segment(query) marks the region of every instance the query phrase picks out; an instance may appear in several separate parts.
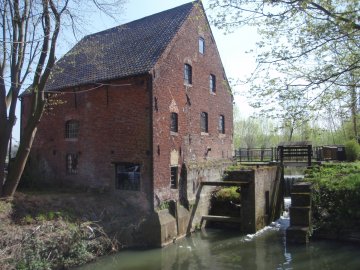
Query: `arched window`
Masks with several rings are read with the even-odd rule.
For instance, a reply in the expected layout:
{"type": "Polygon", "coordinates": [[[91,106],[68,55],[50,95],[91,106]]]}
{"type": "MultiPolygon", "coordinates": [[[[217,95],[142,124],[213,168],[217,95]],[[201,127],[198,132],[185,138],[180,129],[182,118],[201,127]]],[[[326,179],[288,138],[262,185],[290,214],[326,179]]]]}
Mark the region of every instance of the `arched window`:
{"type": "Polygon", "coordinates": [[[205,50],[205,41],[201,36],[199,39],[199,52],[202,54],[204,54],[205,50]]]}
{"type": "Polygon", "coordinates": [[[219,120],[219,124],[218,129],[221,134],[225,134],[225,119],[224,115],[220,115],[219,120]]]}
{"type": "Polygon", "coordinates": [[[210,73],[209,80],[209,84],[211,93],[215,93],[216,91],[216,79],[215,75],[211,74],[210,73]]]}
{"type": "Polygon", "coordinates": [[[173,132],[178,132],[178,114],[174,112],[172,112],[171,115],[170,126],[170,130],[173,132]]]}
{"type": "Polygon", "coordinates": [[[75,120],[70,120],[66,122],[65,127],[65,138],[76,138],[78,137],[79,127],[79,121],[75,120]]]}
{"type": "Polygon", "coordinates": [[[187,64],[185,64],[184,67],[184,83],[187,84],[192,84],[192,69],[191,65],[187,64]]]}
{"type": "Polygon", "coordinates": [[[206,112],[202,112],[200,115],[200,120],[201,132],[206,133],[208,133],[208,113],[206,112]]]}

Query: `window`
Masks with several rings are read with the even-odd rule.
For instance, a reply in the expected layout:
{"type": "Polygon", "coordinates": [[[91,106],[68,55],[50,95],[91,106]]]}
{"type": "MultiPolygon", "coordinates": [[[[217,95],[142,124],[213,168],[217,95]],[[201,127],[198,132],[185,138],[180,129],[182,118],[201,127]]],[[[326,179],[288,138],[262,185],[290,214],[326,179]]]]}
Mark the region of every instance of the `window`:
{"type": "Polygon", "coordinates": [[[67,174],[72,175],[77,174],[78,170],[77,171],[78,163],[78,158],[77,154],[70,153],[66,155],[66,170],[67,174]]]}
{"type": "Polygon", "coordinates": [[[204,39],[200,37],[199,40],[199,52],[202,54],[204,54],[205,50],[205,41],[204,39]]]}
{"type": "Polygon", "coordinates": [[[220,115],[219,119],[219,123],[218,127],[219,133],[225,134],[225,120],[224,115],[220,115]]]}
{"type": "Polygon", "coordinates": [[[171,170],[170,186],[172,189],[176,189],[177,188],[178,178],[178,168],[177,166],[173,166],[172,165],[171,170]]]}
{"type": "Polygon", "coordinates": [[[192,84],[192,69],[191,65],[187,64],[185,64],[184,67],[184,83],[187,84],[192,84]]]}
{"type": "Polygon", "coordinates": [[[65,138],[76,138],[78,137],[79,127],[79,122],[75,120],[70,120],[66,122],[65,127],[65,138]]]}
{"type": "Polygon", "coordinates": [[[201,120],[200,118],[201,132],[208,133],[208,113],[204,112],[202,112],[200,116],[201,120]]]}
{"type": "Polygon", "coordinates": [[[211,74],[210,74],[209,78],[210,90],[213,94],[214,93],[216,92],[216,79],[215,75],[211,74]]]}
{"type": "Polygon", "coordinates": [[[178,132],[178,114],[173,112],[171,113],[170,126],[170,130],[173,132],[178,132]]]}
{"type": "Polygon", "coordinates": [[[138,164],[124,162],[126,163],[121,163],[115,164],[116,181],[115,185],[116,189],[127,190],[133,190],[137,191],[140,190],[140,165],[138,164]]]}

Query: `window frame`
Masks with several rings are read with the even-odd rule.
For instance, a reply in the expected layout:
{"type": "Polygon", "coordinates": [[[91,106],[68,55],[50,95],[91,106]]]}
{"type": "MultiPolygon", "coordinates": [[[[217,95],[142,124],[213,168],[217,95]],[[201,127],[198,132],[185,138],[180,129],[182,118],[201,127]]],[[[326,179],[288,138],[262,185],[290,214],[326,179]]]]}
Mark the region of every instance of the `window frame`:
{"type": "Polygon", "coordinates": [[[78,174],[78,154],[74,153],[67,153],[66,156],[66,174],[69,175],[74,175],[78,174]]]}
{"type": "Polygon", "coordinates": [[[203,54],[204,56],[205,52],[205,39],[203,37],[199,37],[198,46],[199,44],[199,53],[203,54]]]}
{"type": "Polygon", "coordinates": [[[184,66],[184,83],[190,85],[192,85],[192,66],[189,64],[185,63],[184,66]]]}
{"type": "Polygon", "coordinates": [[[177,165],[174,166],[170,166],[170,188],[173,189],[178,189],[178,183],[179,175],[178,177],[179,169],[177,165]]]}
{"type": "Polygon", "coordinates": [[[77,120],[72,119],[65,122],[65,139],[77,139],[79,134],[79,128],[80,124],[78,120],[77,120]]]}
{"type": "Polygon", "coordinates": [[[209,82],[210,92],[213,94],[217,93],[216,92],[216,76],[214,74],[210,74],[209,77],[209,82]]]}
{"type": "Polygon", "coordinates": [[[209,132],[208,117],[208,113],[206,112],[201,112],[200,115],[200,128],[202,133],[207,133],[209,132]]]}
{"type": "Polygon", "coordinates": [[[115,167],[115,190],[134,191],[140,191],[141,189],[141,164],[139,163],[125,162],[117,162],[119,163],[114,163],[115,167]],[[133,174],[133,179],[129,179],[129,174],[133,174]],[[121,176],[125,177],[127,173],[127,179],[120,178],[121,176]],[[134,170],[130,172],[130,168],[134,168],[134,170]]]}
{"type": "Polygon", "coordinates": [[[219,118],[218,129],[220,134],[225,134],[225,117],[224,115],[220,115],[219,118]]]}
{"type": "Polygon", "coordinates": [[[178,133],[178,113],[174,112],[171,112],[170,115],[170,131],[176,133],[178,133]]]}

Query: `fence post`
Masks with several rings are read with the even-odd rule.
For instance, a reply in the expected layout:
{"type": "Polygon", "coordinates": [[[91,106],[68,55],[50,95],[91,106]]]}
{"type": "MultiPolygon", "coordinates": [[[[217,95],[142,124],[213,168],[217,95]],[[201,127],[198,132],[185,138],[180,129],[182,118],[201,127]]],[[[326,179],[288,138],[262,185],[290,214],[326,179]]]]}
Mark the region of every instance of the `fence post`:
{"type": "Polygon", "coordinates": [[[312,156],[312,145],[308,145],[308,166],[311,166],[312,156]]]}

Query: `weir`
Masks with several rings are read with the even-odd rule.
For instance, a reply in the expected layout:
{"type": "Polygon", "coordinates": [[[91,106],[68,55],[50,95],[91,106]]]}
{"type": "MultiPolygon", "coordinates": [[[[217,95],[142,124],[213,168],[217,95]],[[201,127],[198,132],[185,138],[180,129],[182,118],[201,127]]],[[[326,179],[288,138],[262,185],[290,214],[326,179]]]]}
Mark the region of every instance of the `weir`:
{"type": "Polygon", "coordinates": [[[202,226],[204,222],[211,221],[235,223],[239,223],[239,230],[245,233],[254,233],[261,229],[280,217],[283,201],[283,192],[282,167],[277,164],[271,163],[273,164],[265,163],[267,164],[257,165],[249,169],[243,169],[227,171],[225,173],[224,180],[216,182],[202,182],[202,186],[240,186],[239,190],[241,199],[240,214],[240,219],[238,216],[202,215],[200,226],[202,226]]]}

